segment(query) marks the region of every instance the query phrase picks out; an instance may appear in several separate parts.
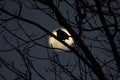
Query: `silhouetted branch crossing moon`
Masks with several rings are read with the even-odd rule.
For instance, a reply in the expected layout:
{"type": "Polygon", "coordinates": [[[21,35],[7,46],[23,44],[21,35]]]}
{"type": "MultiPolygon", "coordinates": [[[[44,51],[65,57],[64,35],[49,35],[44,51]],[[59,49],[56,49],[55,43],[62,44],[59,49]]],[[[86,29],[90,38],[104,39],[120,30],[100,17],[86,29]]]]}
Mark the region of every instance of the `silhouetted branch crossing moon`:
{"type": "MultiPolygon", "coordinates": [[[[55,36],[62,40],[66,42],[68,45],[72,46],[74,43],[73,39],[68,31],[64,28],[57,28],[59,29],[55,29],[52,33],[55,35],[57,35],[55,36]]],[[[60,51],[62,50],[58,50],[60,49],[64,50],[69,51],[69,49],[60,42],[53,37],[51,36],[49,36],[49,43],[50,47],[55,48],[59,48],[59,49],[55,49],[56,51],[60,51]]]]}

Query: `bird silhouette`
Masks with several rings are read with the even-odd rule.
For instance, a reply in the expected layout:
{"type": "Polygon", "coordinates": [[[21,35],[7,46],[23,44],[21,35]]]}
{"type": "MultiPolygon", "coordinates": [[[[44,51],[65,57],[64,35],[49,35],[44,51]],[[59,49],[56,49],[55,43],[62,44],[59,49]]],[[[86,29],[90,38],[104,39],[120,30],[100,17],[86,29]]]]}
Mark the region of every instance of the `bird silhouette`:
{"type": "Polygon", "coordinates": [[[63,30],[59,29],[55,32],[57,32],[57,37],[62,40],[69,39],[70,36],[65,32],[63,30]]]}

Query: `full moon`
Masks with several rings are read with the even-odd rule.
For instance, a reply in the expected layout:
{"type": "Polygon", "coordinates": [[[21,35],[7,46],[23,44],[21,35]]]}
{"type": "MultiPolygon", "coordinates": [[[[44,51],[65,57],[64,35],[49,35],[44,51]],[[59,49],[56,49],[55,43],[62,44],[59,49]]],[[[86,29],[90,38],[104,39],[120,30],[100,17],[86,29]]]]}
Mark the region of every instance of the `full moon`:
{"type": "MultiPolygon", "coordinates": [[[[55,37],[49,36],[49,45],[51,48],[55,48],[56,51],[63,51],[61,50],[69,51],[69,48],[68,48],[63,44],[54,38],[55,37]]],[[[64,31],[69,37],[67,38],[69,39],[66,39],[62,40],[68,44],[68,45],[72,46],[74,43],[73,39],[68,31],[64,28],[57,28],[59,29],[55,29],[52,33],[57,37],[58,37],[57,34],[58,36],[57,31],[59,30],[63,31],[63,33],[61,33],[64,37],[64,33],[63,35],[64,31]]]]}

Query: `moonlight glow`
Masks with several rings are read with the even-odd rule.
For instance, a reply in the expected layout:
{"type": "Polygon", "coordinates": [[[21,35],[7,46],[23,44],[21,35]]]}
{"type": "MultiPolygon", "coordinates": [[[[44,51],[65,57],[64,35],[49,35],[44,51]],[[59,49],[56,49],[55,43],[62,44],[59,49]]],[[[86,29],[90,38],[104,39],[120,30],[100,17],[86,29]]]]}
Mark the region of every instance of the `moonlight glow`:
{"type": "MultiPolygon", "coordinates": [[[[69,51],[69,49],[60,42],[53,37],[49,36],[49,43],[50,47],[55,48],[60,48],[59,49],[56,49],[54,50],[61,51],[59,50],[60,49],[64,50],[69,51]]],[[[73,43],[73,38],[71,37],[67,38],[69,39],[62,40],[65,41],[68,45],[72,46],[74,42],[73,43]]],[[[68,31],[64,28],[58,28],[53,31],[52,33],[57,36],[57,32],[56,32],[58,29],[61,29],[63,31],[69,35],[70,36],[71,36],[68,31]]]]}

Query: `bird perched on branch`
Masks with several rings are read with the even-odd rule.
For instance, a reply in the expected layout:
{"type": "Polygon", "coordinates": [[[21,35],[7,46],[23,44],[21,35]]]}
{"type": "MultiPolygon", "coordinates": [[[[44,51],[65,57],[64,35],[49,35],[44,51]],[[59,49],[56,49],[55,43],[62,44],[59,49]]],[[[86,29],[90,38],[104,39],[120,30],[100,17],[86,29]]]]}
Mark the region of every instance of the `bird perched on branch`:
{"type": "Polygon", "coordinates": [[[57,37],[62,40],[69,39],[70,36],[65,32],[63,30],[59,29],[55,32],[57,32],[57,37]]]}

